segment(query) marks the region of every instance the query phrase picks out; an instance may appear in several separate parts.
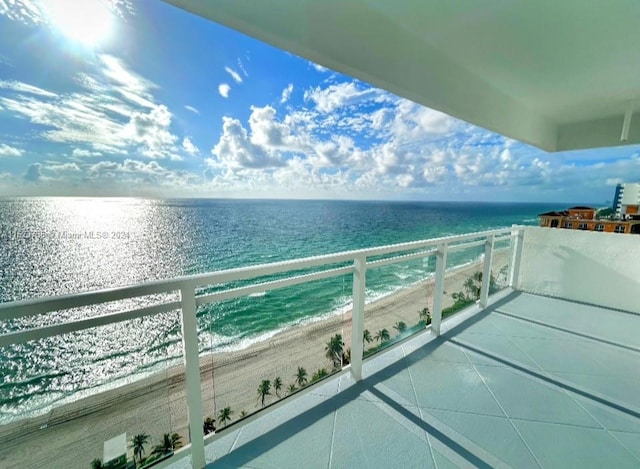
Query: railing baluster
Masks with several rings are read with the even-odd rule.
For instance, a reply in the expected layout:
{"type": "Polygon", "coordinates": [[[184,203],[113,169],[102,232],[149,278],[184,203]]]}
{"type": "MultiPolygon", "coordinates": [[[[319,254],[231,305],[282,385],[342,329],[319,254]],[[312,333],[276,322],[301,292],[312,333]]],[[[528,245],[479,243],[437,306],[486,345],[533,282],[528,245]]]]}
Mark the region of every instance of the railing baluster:
{"type": "Polygon", "coordinates": [[[440,329],[442,318],[442,310],[444,286],[447,251],[447,244],[440,244],[437,249],[436,256],[436,263],[435,282],[433,298],[434,298],[434,305],[432,315],[432,319],[431,330],[436,336],[440,336],[440,329]]]}
{"type": "Polygon", "coordinates": [[[353,291],[352,328],[351,353],[351,374],[354,380],[358,381],[362,379],[363,342],[365,293],[366,287],[366,257],[363,256],[354,258],[353,291]]]}
{"type": "Polygon", "coordinates": [[[524,228],[516,228],[512,233],[512,251],[509,281],[509,287],[516,289],[519,287],[520,266],[521,262],[522,252],[524,237],[524,228]]]}
{"type": "Polygon", "coordinates": [[[490,285],[492,264],[492,256],[494,245],[494,235],[489,235],[486,241],[485,248],[483,272],[480,300],[480,306],[484,309],[487,305],[490,285]]]}
{"type": "Polygon", "coordinates": [[[192,468],[197,469],[204,469],[205,465],[203,422],[203,411],[201,391],[200,370],[195,295],[195,289],[191,286],[183,286],[180,291],[182,309],[181,313],[182,323],[183,353],[185,365],[186,395],[188,412],[189,434],[191,445],[192,468]]]}

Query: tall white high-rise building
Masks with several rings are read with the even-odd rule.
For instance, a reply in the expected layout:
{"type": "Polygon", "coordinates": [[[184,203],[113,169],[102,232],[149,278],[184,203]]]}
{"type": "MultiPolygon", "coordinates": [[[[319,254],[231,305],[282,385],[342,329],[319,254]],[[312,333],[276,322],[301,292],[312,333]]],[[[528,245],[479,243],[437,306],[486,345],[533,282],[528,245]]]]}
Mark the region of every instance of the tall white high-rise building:
{"type": "Polygon", "coordinates": [[[617,216],[622,217],[626,215],[635,215],[639,214],[640,198],[640,183],[620,183],[616,187],[613,204],[613,208],[617,216]]]}

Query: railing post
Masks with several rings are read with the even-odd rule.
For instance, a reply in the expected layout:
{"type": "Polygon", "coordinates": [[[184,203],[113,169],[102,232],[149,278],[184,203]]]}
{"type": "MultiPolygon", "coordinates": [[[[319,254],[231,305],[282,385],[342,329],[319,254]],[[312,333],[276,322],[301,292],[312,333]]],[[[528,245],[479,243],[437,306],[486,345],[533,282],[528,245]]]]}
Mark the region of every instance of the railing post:
{"type": "Polygon", "coordinates": [[[353,291],[352,328],[351,353],[351,362],[350,366],[351,374],[354,380],[359,381],[362,379],[363,341],[364,319],[365,292],[366,284],[366,257],[362,256],[354,258],[353,291]]]}
{"type": "Polygon", "coordinates": [[[446,267],[447,247],[446,243],[437,246],[436,259],[435,286],[434,287],[434,306],[432,316],[431,330],[436,336],[440,336],[440,329],[442,318],[442,311],[444,284],[446,267]]]}
{"type": "Polygon", "coordinates": [[[196,313],[195,292],[192,286],[183,286],[180,291],[181,299],[181,308],[183,351],[185,366],[186,394],[188,413],[189,434],[191,445],[192,468],[197,469],[204,469],[205,465],[203,422],[203,411],[201,389],[198,337],[196,313]]]}
{"type": "Polygon", "coordinates": [[[485,246],[484,261],[482,281],[480,296],[480,305],[482,308],[486,308],[488,300],[490,286],[491,284],[492,255],[494,245],[494,236],[490,234],[487,238],[485,246]]]}
{"type": "Polygon", "coordinates": [[[524,237],[524,228],[519,228],[512,231],[511,246],[512,253],[510,258],[511,264],[509,279],[509,287],[516,289],[519,287],[519,282],[522,252],[524,237]]]}

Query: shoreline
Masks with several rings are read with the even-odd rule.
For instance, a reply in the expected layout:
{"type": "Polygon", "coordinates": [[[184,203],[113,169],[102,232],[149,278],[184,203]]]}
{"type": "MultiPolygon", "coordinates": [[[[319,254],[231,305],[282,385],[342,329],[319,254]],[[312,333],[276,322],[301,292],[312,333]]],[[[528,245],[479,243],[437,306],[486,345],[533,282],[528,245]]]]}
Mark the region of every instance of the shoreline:
{"type": "MultiPolygon", "coordinates": [[[[93,458],[102,458],[103,442],[126,431],[128,440],[134,434],[145,432],[151,435],[153,441],[147,445],[146,456],[160,442],[163,433],[181,433],[186,444],[188,434],[183,365],[176,365],[131,383],[58,406],[45,414],[26,418],[0,426],[0,440],[4,442],[0,462],[1,467],[46,467],[53,459],[63,467],[88,468],[93,458]]],[[[250,414],[261,408],[256,389],[262,380],[280,377],[283,383],[279,397],[287,396],[287,387],[295,381],[294,376],[299,365],[306,369],[309,382],[313,373],[321,367],[330,372],[332,365],[325,355],[325,345],[335,333],[342,334],[346,350],[351,344],[351,309],[324,319],[291,326],[267,339],[234,352],[214,352],[201,357],[201,386],[204,415],[216,418],[220,409],[229,406],[233,411],[231,422],[236,422],[242,410],[250,414]]],[[[418,311],[426,306],[432,311],[434,278],[430,278],[389,294],[365,305],[364,327],[373,334],[385,327],[393,337],[397,334],[392,325],[402,320],[410,327],[419,322],[418,311]]],[[[444,308],[453,304],[451,293],[464,290],[463,282],[481,268],[481,263],[477,262],[452,269],[446,273],[445,283],[444,308]]],[[[502,266],[508,263],[508,250],[494,252],[492,271],[496,276],[502,266]]],[[[278,400],[273,389],[264,403],[268,404],[278,400]]]]}

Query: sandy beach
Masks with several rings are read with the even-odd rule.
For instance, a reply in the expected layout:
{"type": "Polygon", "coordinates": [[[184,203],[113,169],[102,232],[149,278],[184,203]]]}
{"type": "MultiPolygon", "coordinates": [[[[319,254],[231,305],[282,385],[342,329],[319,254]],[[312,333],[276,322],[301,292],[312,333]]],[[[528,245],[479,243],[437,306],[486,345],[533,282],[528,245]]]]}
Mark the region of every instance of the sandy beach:
{"type": "MultiPolygon", "coordinates": [[[[121,387],[57,407],[45,415],[26,419],[0,427],[0,468],[88,468],[93,458],[102,458],[104,441],[126,432],[128,441],[132,435],[144,432],[151,436],[151,444],[146,446],[146,455],[150,454],[154,445],[161,442],[163,433],[179,432],[186,443],[188,432],[183,368],[173,367],[163,372],[121,387]]],[[[229,406],[232,410],[232,423],[239,418],[242,410],[249,414],[261,409],[257,389],[262,380],[280,378],[283,384],[279,397],[286,397],[288,385],[295,383],[295,375],[299,365],[307,370],[309,382],[313,373],[320,368],[331,370],[332,365],[325,355],[325,345],[334,334],[341,333],[348,349],[351,341],[351,313],[348,311],[325,320],[294,327],[277,334],[270,339],[237,352],[215,353],[201,358],[201,375],[204,415],[216,417],[220,409],[229,406]]],[[[398,333],[393,327],[399,320],[411,327],[419,321],[418,311],[426,306],[432,309],[433,279],[399,291],[367,305],[365,309],[365,328],[373,334],[385,327],[393,337],[398,333]]],[[[445,307],[453,304],[451,293],[464,290],[463,282],[483,267],[479,263],[456,269],[447,273],[445,284],[445,307]]],[[[502,251],[494,254],[492,272],[497,276],[501,268],[507,264],[508,252],[502,251]]],[[[271,395],[266,397],[266,405],[278,399],[272,386],[271,395]]]]}

